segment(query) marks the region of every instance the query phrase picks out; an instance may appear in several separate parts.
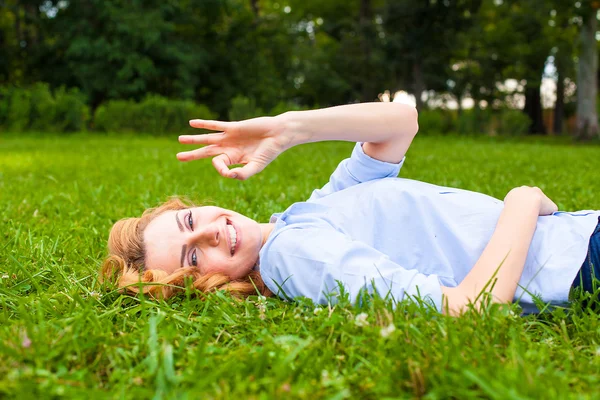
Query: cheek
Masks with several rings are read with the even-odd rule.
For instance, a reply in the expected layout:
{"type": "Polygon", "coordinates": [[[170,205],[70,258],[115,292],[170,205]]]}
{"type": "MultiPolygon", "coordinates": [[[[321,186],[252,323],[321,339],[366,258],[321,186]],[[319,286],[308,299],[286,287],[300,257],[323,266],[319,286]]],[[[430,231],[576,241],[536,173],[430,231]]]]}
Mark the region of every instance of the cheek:
{"type": "Polygon", "coordinates": [[[229,260],[225,257],[221,251],[216,251],[212,250],[206,251],[203,254],[203,259],[201,265],[202,269],[212,269],[212,270],[221,268],[224,266],[229,265],[229,260]]]}

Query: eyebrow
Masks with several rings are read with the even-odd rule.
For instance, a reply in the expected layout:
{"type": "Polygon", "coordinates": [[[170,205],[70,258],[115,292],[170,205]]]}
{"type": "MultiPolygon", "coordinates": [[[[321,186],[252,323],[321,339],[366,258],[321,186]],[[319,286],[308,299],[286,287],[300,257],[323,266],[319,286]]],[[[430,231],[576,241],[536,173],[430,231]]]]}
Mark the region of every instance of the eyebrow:
{"type": "Polygon", "coordinates": [[[183,226],[178,217],[178,214],[180,213],[176,213],[175,216],[176,221],[179,229],[182,233],[184,230],[183,226]]]}
{"type": "Polygon", "coordinates": [[[181,268],[183,268],[184,260],[186,254],[187,246],[185,243],[182,247],[181,257],[180,264],[181,268]]]}
{"type": "MultiPolygon", "coordinates": [[[[180,262],[180,267],[183,268],[184,260],[186,254],[187,246],[185,243],[182,247],[180,262]]],[[[178,217],[179,212],[174,215],[179,229],[182,232],[184,232],[184,230],[183,226],[178,217]]]]}

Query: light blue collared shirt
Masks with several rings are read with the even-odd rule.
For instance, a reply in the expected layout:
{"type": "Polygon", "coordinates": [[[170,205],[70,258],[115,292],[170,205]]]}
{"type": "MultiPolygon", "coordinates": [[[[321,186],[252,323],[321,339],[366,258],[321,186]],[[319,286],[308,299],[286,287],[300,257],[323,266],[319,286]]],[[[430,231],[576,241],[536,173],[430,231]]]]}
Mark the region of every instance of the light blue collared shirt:
{"type": "MultiPolygon", "coordinates": [[[[480,193],[438,186],[408,179],[396,178],[404,161],[394,164],[373,159],[364,153],[361,144],[357,143],[350,158],[342,161],[322,189],[315,190],[307,201],[293,204],[284,213],[273,215],[274,229],[260,252],[260,273],[266,285],[273,292],[282,296],[281,289],[289,297],[305,296],[320,304],[335,301],[340,282],[354,301],[360,290],[376,291],[383,296],[390,295],[397,301],[403,300],[407,294],[429,301],[441,312],[442,286],[454,287],[462,281],[477,261],[491,237],[503,207],[502,201],[480,193]]],[[[574,213],[559,212],[539,219],[515,299],[525,303],[533,302],[530,294],[539,295],[545,302],[562,303],[567,302],[571,284],[586,256],[590,236],[598,223],[599,211],[582,211],[574,213]]]]}

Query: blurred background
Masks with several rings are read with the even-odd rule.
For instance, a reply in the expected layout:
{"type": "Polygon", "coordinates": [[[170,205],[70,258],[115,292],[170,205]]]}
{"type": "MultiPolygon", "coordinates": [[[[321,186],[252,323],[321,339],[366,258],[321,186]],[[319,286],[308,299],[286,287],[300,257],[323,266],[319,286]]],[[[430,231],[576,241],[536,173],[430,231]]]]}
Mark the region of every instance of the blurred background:
{"type": "Polygon", "coordinates": [[[398,101],[414,104],[419,108],[421,132],[499,135],[568,135],[584,141],[598,137],[598,39],[597,20],[600,1],[578,0],[149,0],[0,0],[0,132],[69,132],[76,131],[166,133],[184,133],[189,118],[215,118],[235,120],[261,115],[274,115],[287,111],[367,101],[398,101]]]}

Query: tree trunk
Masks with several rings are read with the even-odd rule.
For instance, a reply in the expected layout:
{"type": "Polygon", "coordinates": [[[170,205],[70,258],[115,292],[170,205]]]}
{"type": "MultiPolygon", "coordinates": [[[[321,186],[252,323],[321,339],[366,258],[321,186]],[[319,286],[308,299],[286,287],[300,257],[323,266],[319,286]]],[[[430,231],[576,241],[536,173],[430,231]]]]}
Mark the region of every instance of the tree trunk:
{"type": "Polygon", "coordinates": [[[15,34],[17,41],[17,47],[20,48],[23,37],[22,32],[21,21],[20,8],[17,6],[14,12],[15,20],[15,34]]]}
{"type": "Polygon", "coordinates": [[[562,75],[562,68],[558,61],[556,65],[557,69],[557,80],[556,97],[556,101],[554,110],[553,123],[553,132],[556,134],[561,134],[563,131],[564,107],[564,79],[562,75]]]}
{"type": "Polygon", "coordinates": [[[424,104],[422,100],[422,94],[425,89],[425,86],[422,74],[420,61],[415,60],[412,67],[413,83],[413,93],[415,97],[416,103],[416,107],[419,111],[423,109],[424,104]]]}
{"type": "Polygon", "coordinates": [[[28,26],[27,33],[27,41],[28,47],[35,48],[39,43],[39,33],[40,29],[39,12],[39,8],[34,4],[29,4],[24,6],[25,20],[28,26]]]}
{"type": "Polygon", "coordinates": [[[540,85],[535,84],[532,86],[528,85],[525,91],[525,101],[524,112],[528,115],[531,120],[531,124],[529,128],[529,133],[536,134],[545,134],[546,130],[543,119],[543,115],[541,102],[540,85]]]}
{"type": "Polygon", "coordinates": [[[585,19],[580,32],[581,48],[578,65],[577,90],[577,130],[576,137],[580,140],[588,140],[598,136],[598,120],[596,108],[597,84],[598,57],[596,37],[597,23],[596,10],[593,10],[585,19]]]}
{"type": "Polygon", "coordinates": [[[364,102],[373,100],[376,95],[373,92],[373,79],[370,77],[372,70],[370,66],[371,54],[371,48],[370,44],[371,34],[371,23],[372,17],[371,0],[360,0],[359,24],[360,34],[360,44],[363,57],[363,72],[361,94],[361,100],[364,102]]]}
{"type": "Polygon", "coordinates": [[[250,3],[252,11],[256,19],[257,16],[258,18],[259,9],[258,4],[258,0],[250,0],[250,3]]]}

